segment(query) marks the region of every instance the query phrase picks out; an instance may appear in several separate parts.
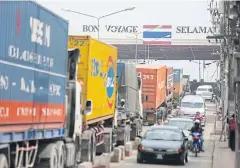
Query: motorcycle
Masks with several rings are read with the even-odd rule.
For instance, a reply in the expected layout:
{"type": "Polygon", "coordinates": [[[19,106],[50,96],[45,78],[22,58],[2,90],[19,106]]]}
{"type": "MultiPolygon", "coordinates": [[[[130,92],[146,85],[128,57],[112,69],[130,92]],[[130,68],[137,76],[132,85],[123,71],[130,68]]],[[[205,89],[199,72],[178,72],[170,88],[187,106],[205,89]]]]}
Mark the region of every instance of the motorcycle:
{"type": "Polygon", "coordinates": [[[196,132],[194,132],[192,133],[193,139],[193,147],[192,152],[195,153],[195,157],[197,157],[199,152],[200,152],[200,146],[201,142],[200,137],[200,133],[196,132]]]}

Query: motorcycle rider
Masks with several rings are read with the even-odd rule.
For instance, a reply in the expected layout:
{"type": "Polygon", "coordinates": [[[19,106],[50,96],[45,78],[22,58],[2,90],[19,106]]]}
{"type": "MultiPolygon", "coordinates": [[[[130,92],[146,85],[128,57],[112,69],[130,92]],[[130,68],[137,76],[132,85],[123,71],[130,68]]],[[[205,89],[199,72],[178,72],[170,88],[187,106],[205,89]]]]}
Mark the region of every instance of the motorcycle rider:
{"type": "Polygon", "coordinates": [[[203,118],[198,110],[195,115],[194,120],[199,120],[200,122],[204,119],[203,118]]]}
{"type": "Polygon", "coordinates": [[[194,125],[191,129],[191,133],[198,132],[200,134],[200,138],[199,136],[201,142],[200,145],[200,149],[203,153],[204,152],[203,147],[204,140],[203,137],[203,130],[200,124],[200,121],[199,120],[195,120],[194,123],[194,125]]]}

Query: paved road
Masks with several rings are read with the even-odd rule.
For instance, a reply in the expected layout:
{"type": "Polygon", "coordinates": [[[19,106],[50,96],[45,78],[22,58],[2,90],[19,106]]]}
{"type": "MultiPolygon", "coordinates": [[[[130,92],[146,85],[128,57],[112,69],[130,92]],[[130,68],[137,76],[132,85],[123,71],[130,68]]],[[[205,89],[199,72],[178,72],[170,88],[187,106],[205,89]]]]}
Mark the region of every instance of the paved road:
{"type": "MultiPolygon", "coordinates": [[[[207,110],[206,125],[204,134],[205,142],[205,151],[204,153],[200,153],[198,157],[196,159],[192,153],[189,153],[189,162],[184,166],[187,168],[212,168],[213,145],[213,141],[211,140],[210,133],[212,132],[214,125],[214,117],[213,112],[214,114],[215,105],[210,103],[207,103],[208,111],[207,110]]],[[[155,168],[153,167],[160,168],[158,167],[164,168],[183,167],[183,166],[172,165],[160,164],[148,164],[150,163],[138,164],[136,162],[136,157],[137,151],[134,151],[132,156],[130,157],[126,157],[125,160],[124,160],[119,163],[111,163],[111,168],[155,168]]],[[[147,128],[146,126],[144,130],[148,129],[147,128]]]]}

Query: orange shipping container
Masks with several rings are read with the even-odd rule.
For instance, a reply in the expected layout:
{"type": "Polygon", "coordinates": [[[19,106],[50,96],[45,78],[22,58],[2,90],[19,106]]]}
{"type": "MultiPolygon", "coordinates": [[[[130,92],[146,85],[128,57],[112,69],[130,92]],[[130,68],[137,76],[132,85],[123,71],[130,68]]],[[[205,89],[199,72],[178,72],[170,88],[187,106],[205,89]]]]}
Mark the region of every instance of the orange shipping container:
{"type": "Polygon", "coordinates": [[[140,65],[135,66],[137,67],[138,75],[141,77],[142,81],[142,85],[143,105],[143,109],[151,109],[155,110],[165,101],[166,95],[166,74],[167,74],[166,70],[166,66],[160,65],[149,65],[144,64],[140,65]]]}
{"type": "Polygon", "coordinates": [[[182,80],[180,83],[175,83],[173,84],[174,88],[174,95],[176,96],[180,96],[182,94],[183,90],[183,84],[184,84],[182,80]]]}
{"type": "Polygon", "coordinates": [[[173,87],[173,67],[167,67],[167,75],[166,79],[167,83],[166,85],[168,93],[167,94],[167,95],[172,94],[174,90],[173,87]]]}

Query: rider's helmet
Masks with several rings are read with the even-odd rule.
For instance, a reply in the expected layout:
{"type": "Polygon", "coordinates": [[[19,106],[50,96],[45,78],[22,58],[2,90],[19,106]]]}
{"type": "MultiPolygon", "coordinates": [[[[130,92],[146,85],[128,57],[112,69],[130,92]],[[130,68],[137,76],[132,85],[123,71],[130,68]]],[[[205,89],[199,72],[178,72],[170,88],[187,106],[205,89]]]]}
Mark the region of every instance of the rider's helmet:
{"type": "Polygon", "coordinates": [[[198,110],[196,113],[197,116],[200,116],[200,112],[198,110]]]}
{"type": "Polygon", "coordinates": [[[121,99],[121,102],[125,102],[125,100],[123,99],[121,99]]]}
{"type": "Polygon", "coordinates": [[[120,102],[121,106],[124,106],[125,104],[125,100],[123,99],[122,98],[120,102]]]}
{"type": "Polygon", "coordinates": [[[200,125],[200,120],[195,120],[194,123],[197,127],[198,126],[200,125]]]}

